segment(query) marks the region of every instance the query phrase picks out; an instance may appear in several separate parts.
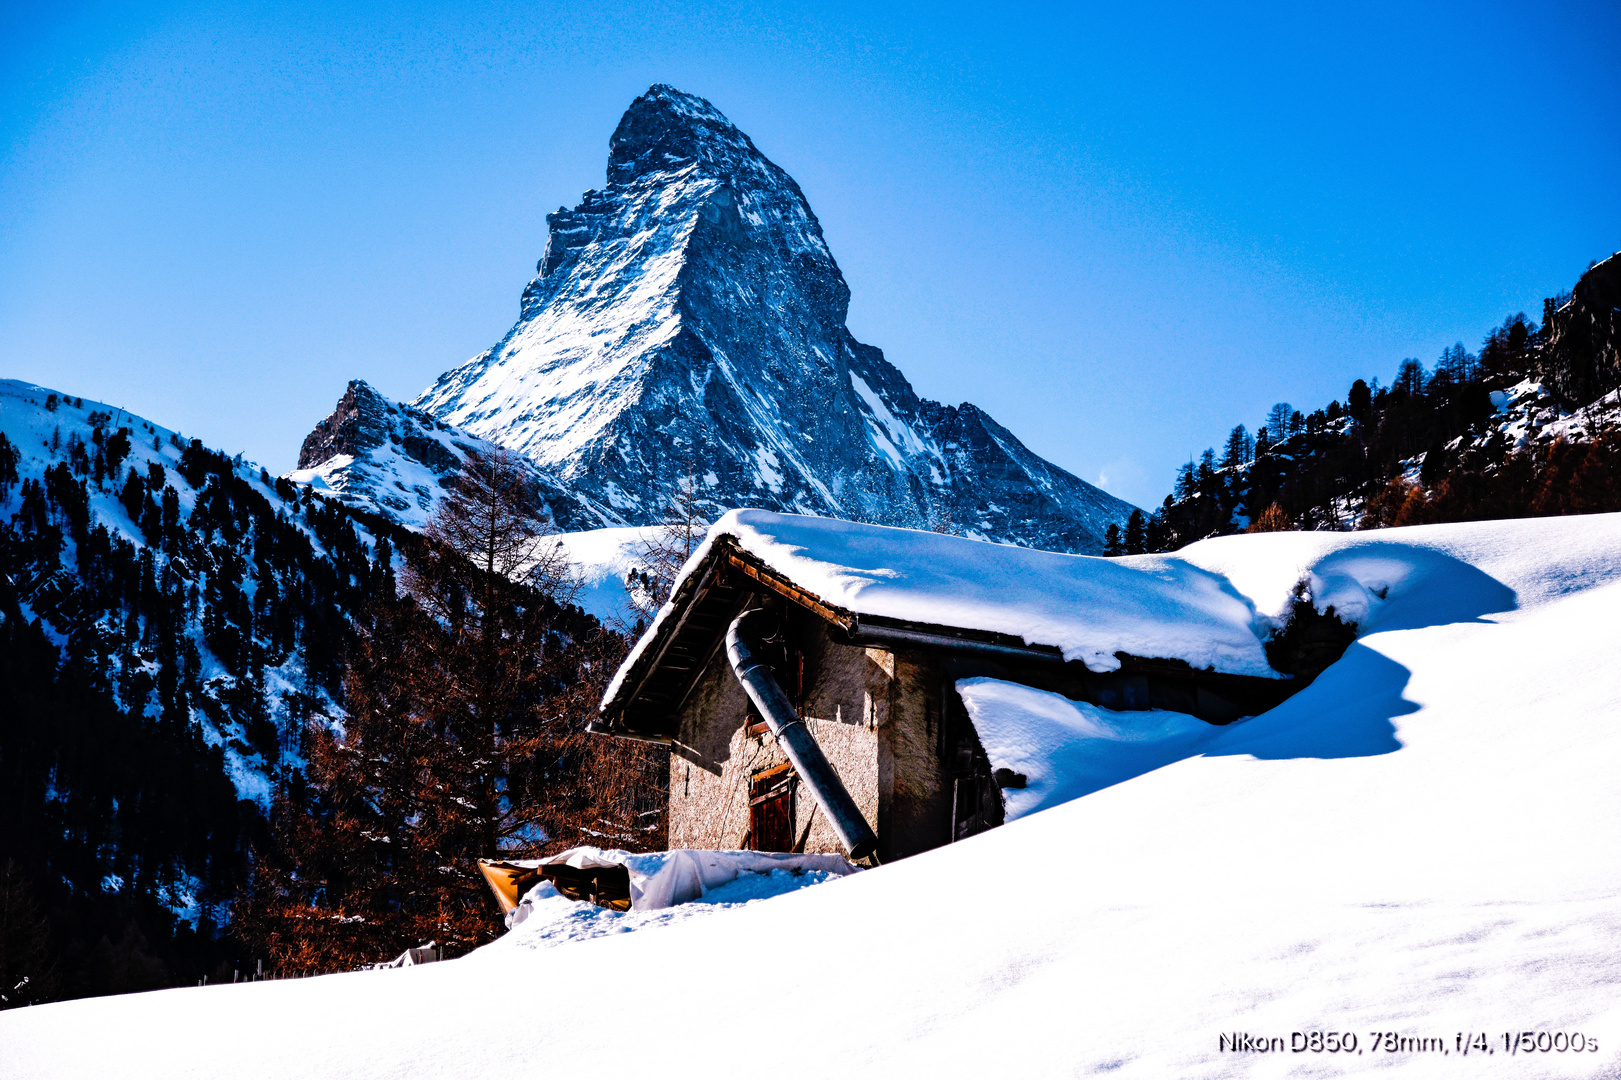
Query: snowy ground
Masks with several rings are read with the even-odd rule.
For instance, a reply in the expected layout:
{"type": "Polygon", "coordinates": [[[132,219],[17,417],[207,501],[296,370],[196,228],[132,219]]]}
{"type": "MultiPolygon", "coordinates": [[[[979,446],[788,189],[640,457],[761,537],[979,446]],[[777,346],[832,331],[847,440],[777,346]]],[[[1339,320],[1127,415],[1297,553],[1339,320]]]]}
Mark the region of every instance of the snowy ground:
{"type": "Polygon", "coordinates": [[[582,586],[580,594],[574,602],[607,625],[628,627],[634,619],[628,600],[625,584],[627,571],[640,564],[650,543],[656,538],[656,530],[650,528],[618,527],[558,534],[557,538],[582,586]]]}
{"type": "Polygon", "coordinates": [[[671,907],[645,911],[616,911],[562,896],[550,882],[541,882],[524,895],[532,910],[513,930],[469,958],[479,961],[503,957],[513,949],[544,949],[567,943],[672,925],[785,894],[812,885],[825,883],[837,875],[827,871],[814,870],[804,871],[774,870],[767,872],[745,872],[732,881],[706,891],[701,898],[671,907]]]}
{"type": "MultiPolygon", "coordinates": [[[[464,960],[399,970],[73,1002],[0,1014],[0,1075],[21,1077],[120,1076],[444,1077],[656,1070],[660,1075],[1265,1077],[1365,1072],[1418,1077],[1621,1076],[1621,543],[1621,515],[1340,534],[1280,534],[1209,541],[1182,553],[1190,563],[1224,575],[1261,611],[1276,610],[1303,572],[1345,603],[1363,602],[1367,634],[1311,687],[1272,712],[1220,731],[1137,776],[1091,731],[1101,756],[1079,754],[1108,783],[1065,803],[1053,792],[1006,827],[901,863],[752,903],[535,952],[510,939],[464,960]],[[1597,1051],[1507,1054],[1503,1032],[1580,1033],[1597,1051]],[[1354,1053],[1290,1052],[1292,1033],[1347,1032],[1358,1039],[1354,1053]],[[1234,1033],[1283,1050],[1224,1050],[1220,1037],[1234,1033]],[[1495,1052],[1458,1053],[1462,1033],[1482,1034],[1495,1052]],[[1375,1050],[1376,1032],[1425,1042],[1375,1050]]],[[[1044,738],[1054,786],[1076,774],[1059,752],[1077,753],[1056,713],[1010,741],[1025,753],[1044,738]]]]}

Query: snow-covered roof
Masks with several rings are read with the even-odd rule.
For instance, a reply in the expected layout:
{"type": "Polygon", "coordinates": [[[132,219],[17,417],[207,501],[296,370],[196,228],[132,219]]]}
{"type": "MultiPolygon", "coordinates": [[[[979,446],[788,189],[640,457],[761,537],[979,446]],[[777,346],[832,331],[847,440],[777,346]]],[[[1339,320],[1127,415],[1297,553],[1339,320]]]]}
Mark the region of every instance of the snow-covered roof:
{"type": "Polygon", "coordinates": [[[999,636],[1050,649],[1099,673],[1121,668],[1120,655],[1183,661],[1195,668],[1235,675],[1277,678],[1264,653],[1263,634],[1273,625],[1224,576],[1169,555],[1122,560],[1055,553],[928,532],[748,509],[731,511],[718,520],[683,569],[667,602],[621,667],[603,700],[608,712],[655,661],[659,643],[676,630],[713,553],[722,548],[739,554],[801,590],[829,616],[847,625],[875,620],[901,625],[999,636]]]}

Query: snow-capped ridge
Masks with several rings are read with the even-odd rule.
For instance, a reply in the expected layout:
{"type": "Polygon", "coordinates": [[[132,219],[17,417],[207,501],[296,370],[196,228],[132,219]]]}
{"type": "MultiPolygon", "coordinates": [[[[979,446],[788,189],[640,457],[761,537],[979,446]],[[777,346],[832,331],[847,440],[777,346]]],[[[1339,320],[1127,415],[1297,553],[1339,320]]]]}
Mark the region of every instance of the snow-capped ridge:
{"type": "MultiPolygon", "coordinates": [[[[410,528],[421,528],[471,458],[496,452],[492,443],[447,424],[415,408],[389,400],[362,380],[352,380],[334,410],[304,441],[296,469],[284,475],[293,482],[307,484],[355,508],[374,512],[410,528]]],[[[591,529],[623,523],[612,512],[568,491],[541,469],[522,459],[529,466],[538,511],[562,530],[591,529]]]]}
{"type": "Polygon", "coordinates": [[[631,525],[654,524],[683,479],[703,477],[699,502],[712,517],[739,505],[949,531],[1054,550],[1098,551],[1106,525],[1123,522],[1132,508],[1036,456],[977,409],[924,401],[878,349],[856,341],[844,325],[850,292],[800,187],[706,100],[658,84],[630,105],[611,138],[606,185],[548,216],[549,238],[512,330],[492,348],[444,375],[412,404],[443,422],[527,455],[571,492],[631,525]]]}

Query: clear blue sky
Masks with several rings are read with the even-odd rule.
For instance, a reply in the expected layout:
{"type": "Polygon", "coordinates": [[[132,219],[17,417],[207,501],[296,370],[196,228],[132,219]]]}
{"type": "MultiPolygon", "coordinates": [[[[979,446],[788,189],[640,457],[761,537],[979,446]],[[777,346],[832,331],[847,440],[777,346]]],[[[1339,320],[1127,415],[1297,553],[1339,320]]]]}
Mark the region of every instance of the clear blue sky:
{"type": "Polygon", "coordinates": [[[1227,13],[1167,4],[889,8],[751,3],[550,4],[10,5],[0,11],[0,374],[110,401],[283,471],[353,376],[405,399],[506,332],[545,241],[544,214],[602,183],[608,137],[625,105],[655,81],[708,97],[802,184],[852,288],[851,329],[886,352],[924,396],[982,405],[1041,454],[1141,505],[1163,499],[1178,465],[1241,421],[1254,428],[1275,400],[1321,406],[1361,375],[1389,379],[1404,356],[1432,362],[1457,339],[1475,349],[1489,326],[1571,285],[1589,263],[1621,247],[1621,7],[1614,3],[1248,5],[1227,13]]]}

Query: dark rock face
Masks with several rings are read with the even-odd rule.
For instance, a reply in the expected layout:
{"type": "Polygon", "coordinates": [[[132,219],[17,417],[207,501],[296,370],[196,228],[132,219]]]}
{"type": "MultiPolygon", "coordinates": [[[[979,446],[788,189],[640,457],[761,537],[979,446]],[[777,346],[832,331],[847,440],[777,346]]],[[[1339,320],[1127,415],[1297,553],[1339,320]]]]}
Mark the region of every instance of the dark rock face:
{"type": "Polygon", "coordinates": [[[386,442],[389,428],[386,418],[388,402],[361,380],[353,380],[331,414],[319,424],[302,443],[297,466],[298,470],[311,469],[337,455],[361,456],[386,442]]]}
{"type": "Polygon", "coordinates": [[[1542,365],[1552,386],[1568,403],[1585,404],[1621,385],[1621,252],[1591,267],[1572,289],[1570,299],[1547,319],[1547,340],[1542,365]]]}
{"type": "MultiPolygon", "coordinates": [[[[410,407],[392,402],[361,380],[353,380],[332,414],[320,423],[302,445],[295,479],[324,486],[345,502],[378,513],[411,527],[422,526],[470,457],[494,452],[496,446],[410,407]]],[[[624,523],[616,516],[561,487],[554,479],[535,467],[533,494],[559,529],[573,531],[624,523]]]]}
{"type": "Polygon", "coordinates": [[[684,477],[695,478],[703,508],[714,515],[736,505],[913,527],[941,527],[990,539],[1071,551],[1099,551],[1106,525],[1125,521],[1131,507],[1041,459],[977,408],[924,402],[877,348],[858,343],[845,327],[849,290],[798,185],[705,100],[657,85],[631,105],[612,136],[606,187],[549,216],[550,241],[523,296],[519,322],[495,347],[442,377],[413,404],[441,420],[528,455],[562,484],[630,525],[656,522],[684,477]]]}

